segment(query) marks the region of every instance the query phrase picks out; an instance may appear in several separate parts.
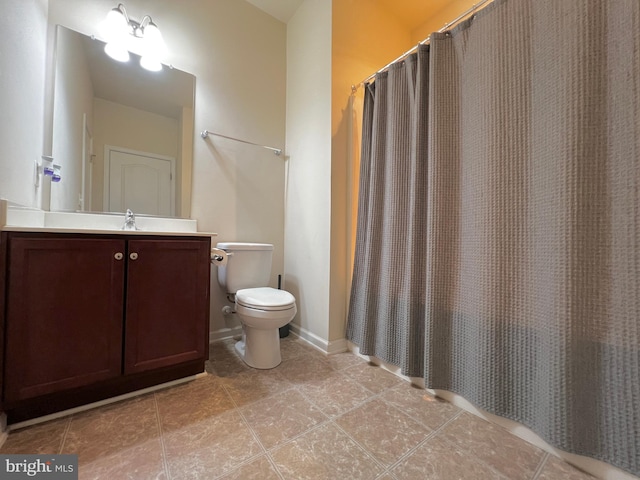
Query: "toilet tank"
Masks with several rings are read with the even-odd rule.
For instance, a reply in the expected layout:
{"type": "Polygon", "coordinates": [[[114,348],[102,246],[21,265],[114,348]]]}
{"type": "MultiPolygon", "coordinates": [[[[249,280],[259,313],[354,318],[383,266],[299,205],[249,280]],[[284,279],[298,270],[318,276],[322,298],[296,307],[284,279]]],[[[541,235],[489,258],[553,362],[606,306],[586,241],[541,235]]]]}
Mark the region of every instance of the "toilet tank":
{"type": "Polygon", "coordinates": [[[216,247],[225,251],[229,254],[227,265],[218,267],[218,282],[225,289],[226,293],[234,293],[241,289],[268,286],[271,270],[273,248],[272,244],[255,243],[221,242],[216,245],[216,247]]]}

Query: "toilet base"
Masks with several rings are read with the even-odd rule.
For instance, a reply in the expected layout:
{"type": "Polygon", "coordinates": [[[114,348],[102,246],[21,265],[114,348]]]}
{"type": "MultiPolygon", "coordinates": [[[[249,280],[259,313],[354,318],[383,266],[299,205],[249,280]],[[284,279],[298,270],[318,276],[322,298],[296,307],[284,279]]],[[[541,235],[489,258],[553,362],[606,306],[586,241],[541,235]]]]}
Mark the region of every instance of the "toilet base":
{"type": "Polygon", "coordinates": [[[239,341],[235,344],[235,349],[246,364],[257,369],[271,369],[277,367],[281,362],[279,329],[270,329],[266,330],[253,328],[243,325],[243,340],[239,341]]]}
{"type": "MultiPolygon", "coordinates": [[[[245,340],[241,340],[236,342],[235,347],[236,352],[240,355],[240,356],[244,361],[245,349],[245,340]]],[[[243,337],[244,339],[244,334],[243,337]]]]}

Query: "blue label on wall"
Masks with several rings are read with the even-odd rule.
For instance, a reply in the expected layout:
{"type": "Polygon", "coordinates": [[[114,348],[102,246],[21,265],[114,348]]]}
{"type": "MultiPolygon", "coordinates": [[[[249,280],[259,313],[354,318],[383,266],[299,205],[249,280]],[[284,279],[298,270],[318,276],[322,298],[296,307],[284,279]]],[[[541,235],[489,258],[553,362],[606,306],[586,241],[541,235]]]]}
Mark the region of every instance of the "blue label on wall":
{"type": "Polygon", "coordinates": [[[78,455],[14,455],[0,454],[0,480],[9,479],[23,479],[28,480],[33,479],[62,480],[78,480],[78,455]]]}

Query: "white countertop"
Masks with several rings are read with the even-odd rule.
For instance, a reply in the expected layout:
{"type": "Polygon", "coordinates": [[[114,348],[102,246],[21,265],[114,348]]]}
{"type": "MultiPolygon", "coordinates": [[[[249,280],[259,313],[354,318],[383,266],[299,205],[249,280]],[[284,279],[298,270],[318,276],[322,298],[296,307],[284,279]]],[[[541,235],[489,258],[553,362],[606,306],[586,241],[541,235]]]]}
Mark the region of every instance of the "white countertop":
{"type": "Polygon", "coordinates": [[[161,236],[183,236],[216,237],[217,233],[207,232],[201,232],[197,230],[197,220],[189,219],[136,215],[135,219],[137,230],[121,230],[124,223],[124,214],[77,212],[53,212],[10,205],[6,200],[0,200],[0,230],[11,232],[60,233],[129,235],[140,236],[148,235],[161,236]]]}
{"type": "Polygon", "coordinates": [[[128,235],[137,236],[169,236],[184,237],[188,236],[195,237],[215,237],[218,233],[206,232],[170,231],[146,230],[123,230],[84,228],[65,228],[43,227],[15,226],[5,225],[0,230],[10,232],[56,233],[92,234],[128,235]]]}

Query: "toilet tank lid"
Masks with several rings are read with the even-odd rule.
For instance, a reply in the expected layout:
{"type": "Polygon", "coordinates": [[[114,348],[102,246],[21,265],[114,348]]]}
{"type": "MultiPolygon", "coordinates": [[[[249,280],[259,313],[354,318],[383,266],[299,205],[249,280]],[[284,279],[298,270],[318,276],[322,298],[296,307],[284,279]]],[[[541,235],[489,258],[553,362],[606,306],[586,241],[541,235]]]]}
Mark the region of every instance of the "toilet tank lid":
{"type": "Polygon", "coordinates": [[[222,242],[216,244],[216,248],[224,250],[250,250],[252,251],[273,250],[273,244],[258,243],[236,242],[222,242]]]}

